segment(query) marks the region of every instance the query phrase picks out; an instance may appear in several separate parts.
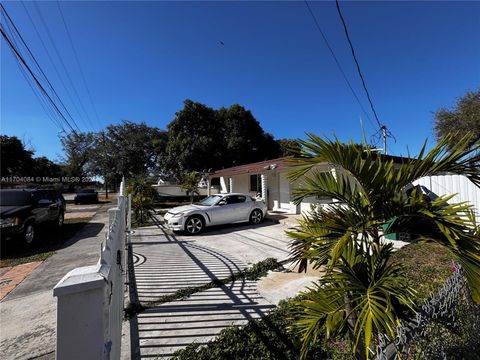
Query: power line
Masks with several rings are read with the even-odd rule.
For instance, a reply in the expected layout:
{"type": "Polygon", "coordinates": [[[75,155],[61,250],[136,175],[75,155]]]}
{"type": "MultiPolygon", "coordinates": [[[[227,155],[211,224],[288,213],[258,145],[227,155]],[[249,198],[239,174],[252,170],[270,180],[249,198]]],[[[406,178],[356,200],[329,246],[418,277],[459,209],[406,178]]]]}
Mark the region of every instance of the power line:
{"type": "Polygon", "coordinates": [[[87,84],[86,80],[81,64],[79,60],[78,54],[75,48],[74,43],[72,38],[63,13],[61,9],[60,2],[57,0],[57,6],[61,16],[67,35],[77,63],[86,91],[95,114],[97,119],[97,121],[100,126],[100,121],[97,110],[92,98],[91,93],[87,84]]]}
{"type": "Polygon", "coordinates": [[[82,101],[76,88],[71,78],[67,68],[59,51],[56,45],[52,35],[46,22],[42,14],[37,2],[33,3],[42,23],[44,27],[55,52],[63,68],[67,78],[74,93],[82,109],[85,114],[88,121],[89,126],[94,130],[90,117],[84,106],[82,101]]]}
{"type": "Polygon", "coordinates": [[[323,40],[330,52],[334,60],[346,83],[356,100],[361,109],[369,121],[373,128],[378,128],[373,122],[369,115],[366,111],[351,84],[337,57],[319,24],[316,17],[311,8],[307,0],[304,0],[306,6],[313,20],[315,25],[321,36],[323,40]]]}
{"type": "Polygon", "coordinates": [[[48,99],[51,104],[55,109],[60,116],[70,129],[75,133],[75,130],[65,116],[60,110],[38,79],[24,59],[22,55],[18,51],[7,35],[2,26],[0,26],[0,32],[7,42],[11,49],[24,66],[28,71],[34,80],[37,85],[43,93],[48,99]]]}
{"type": "Polygon", "coordinates": [[[29,11],[24,2],[25,1],[20,1],[38,37],[53,68],[68,97],[76,112],[85,124],[84,116],[79,110],[68,88],[59,72],[59,71],[44,41],[38,30],[36,25],[29,11]]]}
{"type": "Polygon", "coordinates": [[[355,51],[347,29],[346,23],[340,9],[339,2],[340,1],[336,0],[336,5],[337,11],[342,22],[345,34],[350,47],[350,49],[356,65],[357,71],[361,79],[362,83],[364,89],[372,111],[374,115],[378,125],[380,128],[383,126],[380,122],[378,118],[377,113],[374,106],[372,101],[364,79],[359,63],[357,59],[355,51]]]}
{"type": "Polygon", "coordinates": [[[10,32],[15,34],[20,40],[38,69],[49,86],[50,89],[56,97],[71,120],[78,129],[77,124],[63,102],[55,90],[45,73],[41,67],[22,36],[15,24],[2,4],[0,2],[0,6],[5,17],[6,17],[6,22],[7,26],[10,30],[10,32]],[[12,31],[9,24],[11,24],[15,32],[12,31]]]}
{"type": "MultiPolygon", "coordinates": [[[[21,73],[24,78],[37,99],[44,110],[47,116],[51,121],[54,125],[58,127],[64,131],[63,127],[57,113],[52,110],[46,103],[46,100],[44,96],[42,98],[42,93],[38,92],[40,91],[34,87],[32,80],[28,75],[26,71],[19,60],[15,55],[14,57],[15,61],[21,73]]],[[[6,24],[11,35],[13,33],[11,28],[7,21],[6,24]]],[[[12,35],[9,36],[12,36],[12,41],[17,48],[18,46],[15,40],[12,35]]]]}

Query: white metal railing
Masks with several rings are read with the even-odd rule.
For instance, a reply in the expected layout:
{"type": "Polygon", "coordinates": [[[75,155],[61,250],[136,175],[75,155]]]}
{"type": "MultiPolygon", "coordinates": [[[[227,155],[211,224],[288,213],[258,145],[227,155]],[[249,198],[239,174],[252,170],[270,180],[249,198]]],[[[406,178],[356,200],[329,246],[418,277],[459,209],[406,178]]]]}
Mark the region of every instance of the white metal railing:
{"type": "Polygon", "coordinates": [[[96,265],[78,268],[71,271],[64,276],[54,288],[53,292],[57,300],[57,329],[56,358],[74,360],[79,359],[119,359],[121,348],[121,335],[124,301],[125,267],[125,246],[128,214],[123,182],[121,183],[117,207],[108,210],[109,220],[105,243],[101,247],[100,259],[96,265]]]}

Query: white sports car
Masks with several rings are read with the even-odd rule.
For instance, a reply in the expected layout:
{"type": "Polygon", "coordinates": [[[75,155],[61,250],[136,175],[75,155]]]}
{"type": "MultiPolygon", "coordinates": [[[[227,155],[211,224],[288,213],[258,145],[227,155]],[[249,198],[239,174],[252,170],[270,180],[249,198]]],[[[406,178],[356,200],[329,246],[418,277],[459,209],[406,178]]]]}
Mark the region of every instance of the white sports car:
{"type": "Polygon", "coordinates": [[[200,232],[207,226],[245,222],[249,221],[253,224],[259,224],[266,214],[267,208],[266,204],[262,201],[258,201],[247,195],[240,193],[230,193],[213,195],[206,198],[198,203],[189,205],[172,208],[164,215],[165,224],[174,231],[185,231],[190,234],[196,234],[200,232]]]}

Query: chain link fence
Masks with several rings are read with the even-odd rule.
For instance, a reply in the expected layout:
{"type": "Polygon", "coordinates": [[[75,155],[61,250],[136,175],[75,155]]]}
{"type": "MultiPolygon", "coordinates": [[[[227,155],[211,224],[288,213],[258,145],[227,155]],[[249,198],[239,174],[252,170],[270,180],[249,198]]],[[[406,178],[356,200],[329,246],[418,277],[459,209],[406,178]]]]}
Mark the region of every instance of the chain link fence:
{"type": "Polygon", "coordinates": [[[442,288],[425,301],[420,310],[411,322],[400,324],[396,330],[397,338],[391,339],[385,335],[379,336],[376,352],[376,360],[412,359],[480,359],[480,306],[474,303],[471,297],[463,274],[463,270],[460,266],[456,266],[452,275],[445,283],[442,288]]]}

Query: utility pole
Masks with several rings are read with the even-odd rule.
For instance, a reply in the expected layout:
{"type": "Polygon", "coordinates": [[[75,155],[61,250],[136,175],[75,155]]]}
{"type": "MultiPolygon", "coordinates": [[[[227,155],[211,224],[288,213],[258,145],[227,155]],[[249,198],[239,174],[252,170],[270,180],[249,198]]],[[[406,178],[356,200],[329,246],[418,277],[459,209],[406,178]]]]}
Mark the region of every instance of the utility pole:
{"type": "Polygon", "coordinates": [[[386,126],[383,125],[381,128],[382,132],[384,147],[384,155],[387,155],[387,130],[386,126]]]}
{"type": "MultiPolygon", "coordinates": [[[[105,132],[103,131],[102,130],[103,149],[104,153],[104,157],[102,167],[107,165],[106,164],[107,158],[106,149],[105,132]]],[[[105,168],[101,170],[105,171],[104,172],[105,194],[106,199],[108,199],[108,184],[107,175],[107,171],[105,168]]]]}

